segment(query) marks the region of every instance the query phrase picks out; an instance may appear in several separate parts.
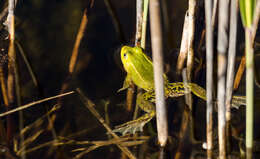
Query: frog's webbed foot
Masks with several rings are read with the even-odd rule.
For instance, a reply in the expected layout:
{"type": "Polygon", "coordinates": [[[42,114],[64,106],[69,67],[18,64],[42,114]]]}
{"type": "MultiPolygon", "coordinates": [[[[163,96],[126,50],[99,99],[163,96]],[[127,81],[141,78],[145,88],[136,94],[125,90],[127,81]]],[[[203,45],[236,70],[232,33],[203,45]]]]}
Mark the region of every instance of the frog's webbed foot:
{"type": "Polygon", "coordinates": [[[152,111],[152,112],[147,113],[142,116],[139,118],[138,119],[127,122],[118,126],[116,126],[116,128],[112,131],[114,132],[118,132],[122,134],[123,135],[130,133],[128,134],[134,134],[139,131],[140,132],[144,131],[143,130],[144,125],[148,122],[155,116],[155,112],[152,111]]]}
{"type": "Polygon", "coordinates": [[[232,99],[232,107],[238,109],[240,109],[238,108],[242,105],[246,106],[246,97],[244,96],[233,96],[232,99]]]}

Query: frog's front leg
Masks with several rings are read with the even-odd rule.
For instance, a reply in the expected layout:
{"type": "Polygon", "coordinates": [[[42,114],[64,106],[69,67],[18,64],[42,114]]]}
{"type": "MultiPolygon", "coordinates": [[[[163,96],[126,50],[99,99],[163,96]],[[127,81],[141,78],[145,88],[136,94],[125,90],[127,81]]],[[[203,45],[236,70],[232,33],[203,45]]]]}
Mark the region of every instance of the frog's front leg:
{"type": "Polygon", "coordinates": [[[144,125],[150,121],[155,115],[155,109],[154,104],[146,100],[145,101],[142,93],[139,93],[137,96],[137,104],[143,111],[147,112],[147,113],[135,120],[130,121],[125,123],[115,127],[117,128],[112,131],[114,132],[118,132],[123,134],[124,135],[128,133],[133,134],[138,131],[142,132],[143,130],[144,125]]]}
{"type": "Polygon", "coordinates": [[[130,77],[130,75],[127,75],[124,81],[123,85],[124,86],[117,91],[118,92],[120,92],[130,87],[130,85],[132,81],[130,77]]]}

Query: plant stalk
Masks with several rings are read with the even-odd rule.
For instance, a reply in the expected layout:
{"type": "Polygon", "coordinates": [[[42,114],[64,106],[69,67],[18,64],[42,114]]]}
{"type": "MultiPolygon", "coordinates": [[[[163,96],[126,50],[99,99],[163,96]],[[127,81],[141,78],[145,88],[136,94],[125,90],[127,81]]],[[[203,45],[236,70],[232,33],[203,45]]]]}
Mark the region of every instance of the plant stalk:
{"type": "Polygon", "coordinates": [[[168,131],[167,114],[165,104],[164,90],[163,65],[163,58],[162,31],[161,21],[160,6],[160,1],[158,0],[150,0],[149,8],[150,10],[150,25],[151,29],[152,51],[153,55],[154,71],[155,91],[156,103],[156,110],[157,128],[158,138],[160,146],[163,147],[165,146],[167,141],[168,135],[168,131]]]}

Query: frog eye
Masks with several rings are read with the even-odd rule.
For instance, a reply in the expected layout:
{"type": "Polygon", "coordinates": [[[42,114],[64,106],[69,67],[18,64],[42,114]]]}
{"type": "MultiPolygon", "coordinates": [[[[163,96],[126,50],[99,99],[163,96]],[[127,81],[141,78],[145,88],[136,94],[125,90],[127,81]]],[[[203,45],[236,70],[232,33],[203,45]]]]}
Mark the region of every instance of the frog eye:
{"type": "Polygon", "coordinates": [[[127,57],[127,53],[124,53],[123,55],[126,60],[127,57]]]}

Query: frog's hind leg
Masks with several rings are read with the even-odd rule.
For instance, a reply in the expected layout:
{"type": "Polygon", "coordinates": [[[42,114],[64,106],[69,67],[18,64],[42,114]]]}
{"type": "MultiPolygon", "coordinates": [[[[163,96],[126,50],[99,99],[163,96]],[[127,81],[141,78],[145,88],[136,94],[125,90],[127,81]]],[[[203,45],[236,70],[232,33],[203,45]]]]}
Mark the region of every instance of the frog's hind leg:
{"type": "Polygon", "coordinates": [[[232,99],[232,107],[237,108],[238,110],[239,106],[243,105],[246,106],[246,96],[233,96],[232,99]]]}
{"type": "Polygon", "coordinates": [[[137,101],[136,99],[137,104],[143,111],[147,112],[147,113],[135,120],[130,121],[126,123],[120,125],[116,127],[113,131],[114,132],[118,132],[123,134],[123,135],[128,133],[133,134],[138,131],[143,131],[143,129],[144,125],[150,121],[155,115],[155,109],[154,104],[149,101],[144,99],[145,98],[144,95],[150,96],[149,93],[150,93],[154,94],[151,92],[147,92],[143,94],[141,93],[140,92],[137,96],[137,101]]]}
{"type": "Polygon", "coordinates": [[[175,83],[167,83],[165,93],[167,98],[168,97],[177,97],[182,96],[186,94],[191,92],[191,91],[190,87],[184,87],[186,86],[182,83],[184,82],[177,82],[175,83]]]}
{"type": "Polygon", "coordinates": [[[142,132],[143,130],[144,125],[148,122],[155,116],[155,112],[153,111],[148,113],[147,113],[135,120],[130,121],[126,123],[122,124],[118,126],[116,126],[116,128],[112,131],[114,132],[118,132],[122,134],[123,135],[128,134],[126,133],[134,134],[139,131],[142,132]]]}
{"type": "Polygon", "coordinates": [[[195,83],[188,83],[188,86],[192,88],[191,89],[192,93],[196,95],[198,97],[206,101],[207,100],[206,97],[206,90],[200,86],[195,83]]]}

